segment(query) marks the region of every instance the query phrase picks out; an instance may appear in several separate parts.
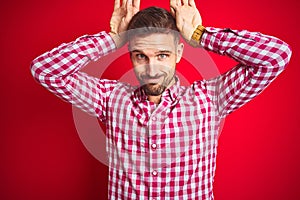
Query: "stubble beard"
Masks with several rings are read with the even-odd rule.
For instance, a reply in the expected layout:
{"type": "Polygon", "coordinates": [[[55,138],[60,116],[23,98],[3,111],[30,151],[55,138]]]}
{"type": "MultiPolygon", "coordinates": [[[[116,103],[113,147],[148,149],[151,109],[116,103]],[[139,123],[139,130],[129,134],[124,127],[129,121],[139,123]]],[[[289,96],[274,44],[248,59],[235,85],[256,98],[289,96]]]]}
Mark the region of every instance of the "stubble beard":
{"type": "Polygon", "coordinates": [[[144,89],[144,90],[146,94],[147,95],[154,96],[158,96],[160,95],[165,91],[166,87],[166,86],[159,84],[149,83],[151,84],[146,84],[141,87],[144,89]]]}
{"type": "Polygon", "coordinates": [[[153,83],[143,84],[142,87],[144,91],[146,94],[147,95],[154,96],[158,96],[162,94],[167,88],[171,82],[174,78],[174,74],[170,79],[164,79],[163,83],[159,84],[161,83],[153,83]]]}

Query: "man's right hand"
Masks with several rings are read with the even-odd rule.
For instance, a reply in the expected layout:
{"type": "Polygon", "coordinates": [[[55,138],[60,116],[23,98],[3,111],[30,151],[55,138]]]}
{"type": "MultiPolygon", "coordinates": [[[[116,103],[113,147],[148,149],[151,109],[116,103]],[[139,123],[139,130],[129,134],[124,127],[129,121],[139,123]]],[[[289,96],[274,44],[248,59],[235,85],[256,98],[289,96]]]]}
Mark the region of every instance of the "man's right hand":
{"type": "Polygon", "coordinates": [[[117,48],[118,48],[122,47],[125,43],[124,38],[120,36],[122,35],[121,34],[126,31],[129,23],[131,19],[139,10],[140,4],[140,0],[122,0],[122,4],[121,5],[121,0],[115,0],[114,6],[114,10],[110,21],[110,34],[116,44],[117,48]]]}

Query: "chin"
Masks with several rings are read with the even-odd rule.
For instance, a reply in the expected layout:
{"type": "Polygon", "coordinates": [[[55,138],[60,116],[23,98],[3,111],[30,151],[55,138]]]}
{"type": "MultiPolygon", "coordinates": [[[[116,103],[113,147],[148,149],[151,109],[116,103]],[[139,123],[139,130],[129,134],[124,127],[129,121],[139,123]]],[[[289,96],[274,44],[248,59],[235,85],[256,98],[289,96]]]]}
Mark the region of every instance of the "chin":
{"type": "Polygon", "coordinates": [[[167,86],[163,86],[158,84],[146,84],[142,86],[144,90],[147,95],[155,96],[159,96],[160,95],[165,91],[166,87],[167,86]]]}

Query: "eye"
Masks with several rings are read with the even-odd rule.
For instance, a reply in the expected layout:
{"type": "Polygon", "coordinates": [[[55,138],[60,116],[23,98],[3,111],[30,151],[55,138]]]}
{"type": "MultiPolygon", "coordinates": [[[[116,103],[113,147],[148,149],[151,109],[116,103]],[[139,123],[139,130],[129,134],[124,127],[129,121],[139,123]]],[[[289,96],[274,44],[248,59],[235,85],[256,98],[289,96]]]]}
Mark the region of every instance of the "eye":
{"type": "Polygon", "coordinates": [[[160,60],[163,60],[169,57],[169,54],[159,54],[158,57],[160,60]]]}
{"type": "Polygon", "coordinates": [[[146,58],[147,57],[143,54],[136,54],[135,57],[139,60],[145,60],[146,58]]]}

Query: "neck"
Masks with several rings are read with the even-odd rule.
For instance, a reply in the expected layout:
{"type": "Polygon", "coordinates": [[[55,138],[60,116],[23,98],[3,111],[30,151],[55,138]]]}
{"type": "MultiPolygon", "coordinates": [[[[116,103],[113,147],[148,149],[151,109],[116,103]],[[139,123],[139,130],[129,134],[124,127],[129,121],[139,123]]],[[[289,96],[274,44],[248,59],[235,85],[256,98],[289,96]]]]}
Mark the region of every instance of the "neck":
{"type": "Polygon", "coordinates": [[[160,103],[161,99],[161,95],[157,96],[154,96],[148,95],[148,99],[149,101],[154,103],[158,105],[160,103]]]}

